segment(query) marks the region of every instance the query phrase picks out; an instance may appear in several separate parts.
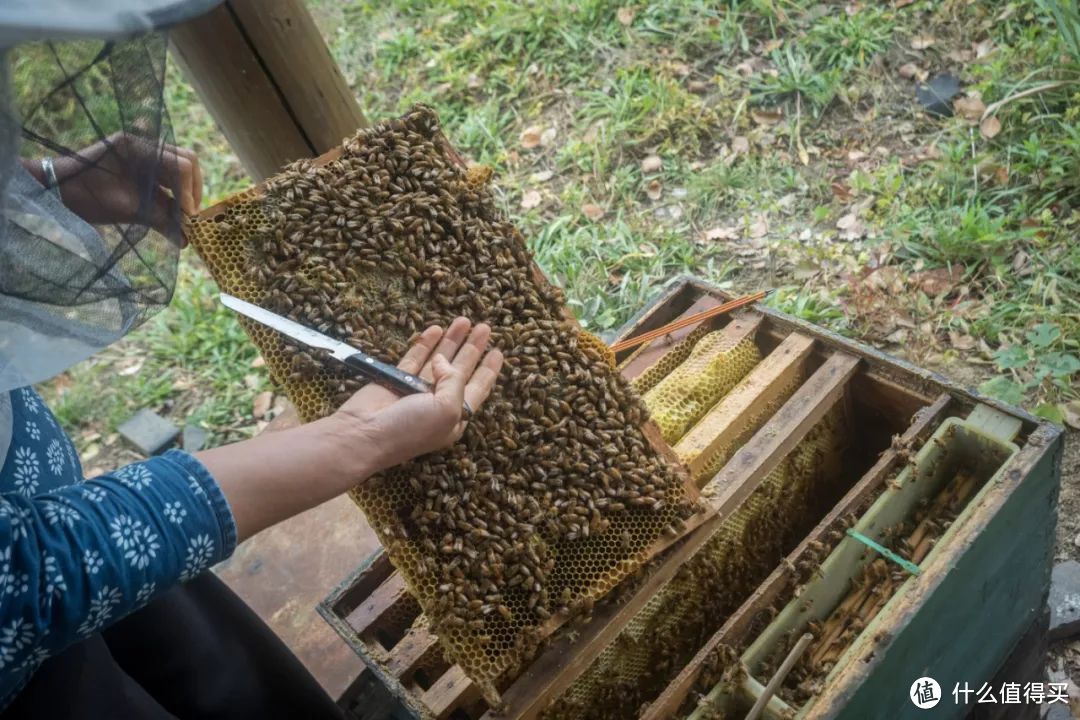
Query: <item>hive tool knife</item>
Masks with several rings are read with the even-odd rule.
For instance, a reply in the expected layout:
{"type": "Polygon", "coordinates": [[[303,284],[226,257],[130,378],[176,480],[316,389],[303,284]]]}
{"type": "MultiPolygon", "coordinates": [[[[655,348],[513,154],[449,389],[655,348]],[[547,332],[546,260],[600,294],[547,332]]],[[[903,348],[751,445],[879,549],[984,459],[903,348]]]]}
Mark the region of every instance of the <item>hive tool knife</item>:
{"type": "MultiPolygon", "coordinates": [[[[433,392],[433,386],[423,379],[377,359],[347,344],[294,321],[225,293],[220,293],[220,299],[225,306],[247,317],[271,328],[306,346],[327,350],[330,355],[364,377],[400,395],[433,392]]],[[[472,410],[468,403],[463,402],[463,411],[466,419],[471,418],[472,410]]]]}

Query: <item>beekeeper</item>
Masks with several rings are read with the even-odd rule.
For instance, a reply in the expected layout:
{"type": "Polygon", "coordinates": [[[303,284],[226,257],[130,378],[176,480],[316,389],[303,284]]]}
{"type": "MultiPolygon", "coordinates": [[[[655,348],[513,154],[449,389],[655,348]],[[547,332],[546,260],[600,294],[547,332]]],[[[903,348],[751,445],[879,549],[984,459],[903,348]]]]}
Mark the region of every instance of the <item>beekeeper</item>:
{"type": "Polygon", "coordinates": [[[316,718],[340,716],[336,706],[276,636],[207,569],[231,554],[238,543],[278,521],[328,500],[380,470],[453,443],[463,432],[462,401],[476,409],[488,395],[502,361],[496,350],[484,355],[490,329],[459,318],[448,329],[430,328],[401,361],[401,368],[433,378],[436,393],[399,398],[378,386],[365,386],[330,418],[196,454],[175,451],[85,479],[77,452],[33,387],[122,338],[171,301],[181,244],[181,213],[195,213],[201,200],[201,174],[195,153],[175,146],[163,96],[167,27],[211,8],[220,0],[7,0],[0,2],[0,460],[0,706],[3,718],[316,718]]]}

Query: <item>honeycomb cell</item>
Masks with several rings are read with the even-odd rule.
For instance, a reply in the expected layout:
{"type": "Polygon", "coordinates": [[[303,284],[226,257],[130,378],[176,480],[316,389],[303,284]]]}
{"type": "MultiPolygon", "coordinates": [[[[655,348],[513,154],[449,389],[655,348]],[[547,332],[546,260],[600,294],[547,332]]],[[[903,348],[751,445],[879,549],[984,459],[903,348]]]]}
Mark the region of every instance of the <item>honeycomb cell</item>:
{"type": "Polygon", "coordinates": [[[663,354],[659,360],[642,372],[632,380],[631,385],[638,393],[643,395],[657,384],[688,358],[694,347],[700,339],[710,332],[710,328],[707,322],[695,328],[663,354]]]}
{"type": "MultiPolygon", "coordinates": [[[[497,212],[490,188],[491,169],[467,169],[441,132],[435,112],[422,107],[347,138],[335,159],[294,162],[260,188],[241,193],[189,223],[190,237],[221,289],[361,348],[387,362],[397,362],[418,332],[435,323],[444,327],[461,314],[492,326],[492,343],[504,351],[505,367],[490,398],[471,420],[460,443],[375,476],[351,491],[443,646],[448,661],[459,664],[488,696],[530,659],[554,623],[588,611],[592,603],[637,569],[662,534],[693,511],[679,473],[665,462],[640,430],[648,411],[614,368],[610,349],[566,319],[562,294],[537,271],[520,232],[497,212]]],[[[333,360],[291,342],[259,324],[239,319],[262,353],[271,377],[282,386],[304,421],[330,414],[364,384],[333,360]]]]}
{"type": "Polygon", "coordinates": [[[644,400],[664,439],[673,445],[711,408],[739,382],[761,359],[760,352],[750,336],[736,341],[722,330],[708,333],[696,343],[686,359],[644,394],[644,400]]]}

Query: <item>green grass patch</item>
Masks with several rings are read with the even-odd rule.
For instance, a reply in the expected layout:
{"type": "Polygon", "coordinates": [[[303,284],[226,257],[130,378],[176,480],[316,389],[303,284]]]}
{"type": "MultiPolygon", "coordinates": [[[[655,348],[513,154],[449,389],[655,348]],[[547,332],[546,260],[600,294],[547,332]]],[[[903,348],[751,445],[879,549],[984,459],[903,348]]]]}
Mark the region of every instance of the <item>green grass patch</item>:
{"type": "MultiPolygon", "coordinates": [[[[1080,181],[1080,18],[1073,3],[1055,0],[916,3],[898,9],[887,3],[822,3],[815,0],[658,0],[630,5],[612,0],[315,0],[310,6],[370,119],[393,116],[417,101],[436,107],[454,144],[475,161],[495,167],[498,200],[525,232],[541,266],[560,284],[585,327],[602,332],[619,326],[677,275],[690,273],[723,283],[738,292],[775,287],[771,305],[934,367],[965,361],[986,390],[1060,420],[1062,405],[1077,397],[1080,324],[1080,181]],[[915,100],[916,79],[952,72],[1002,126],[998,134],[980,132],[979,117],[928,117],[915,100]],[[521,133],[534,127],[544,134],[540,147],[523,147],[521,133]],[[519,205],[528,190],[540,193],[541,204],[525,210],[519,205]],[[641,162],[655,154],[662,166],[644,171],[641,162]],[[603,210],[599,220],[585,217],[588,204],[603,210]],[[888,272],[885,290],[872,284],[888,272]]],[[[110,419],[141,403],[184,404],[194,382],[202,391],[184,412],[210,426],[229,428],[250,413],[252,351],[231,320],[205,301],[213,289],[200,270],[187,268],[175,306],[123,346],[123,352],[77,370],[91,386],[115,383],[123,402],[70,388],[63,399],[74,419],[90,414],[95,403],[114,403],[110,419]],[[147,354],[145,371],[129,379],[106,370],[136,351],[147,354]]],[[[196,98],[171,69],[170,105],[179,141],[200,150],[212,200],[246,185],[243,174],[196,98]]]]}

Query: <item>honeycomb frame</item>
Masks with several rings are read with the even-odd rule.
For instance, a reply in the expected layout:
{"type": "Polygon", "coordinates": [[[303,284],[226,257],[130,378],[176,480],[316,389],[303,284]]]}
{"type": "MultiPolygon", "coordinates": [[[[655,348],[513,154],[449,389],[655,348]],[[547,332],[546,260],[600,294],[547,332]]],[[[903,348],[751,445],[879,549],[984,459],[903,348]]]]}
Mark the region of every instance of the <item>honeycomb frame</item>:
{"type": "MultiPolygon", "coordinates": [[[[592,604],[677,537],[680,520],[692,512],[696,491],[670,448],[660,441],[656,429],[646,421],[624,425],[621,431],[632,438],[650,468],[663,470],[654,482],[668,492],[661,507],[629,505],[599,513],[601,522],[577,539],[549,544],[542,538],[515,546],[519,554],[550,553],[555,559],[550,579],[562,609],[546,618],[534,615],[535,594],[508,590],[498,612],[484,618],[482,627],[462,625],[446,607],[455,587],[439,580],[422,552],[406,511],[425,511],[425,497],[413,481],[442,459],[429,456],[371,479],[349,493],[361,508],[436,632],[449,660],[460,665],[492,704],[498,703],[498,686],[507,681],[533,656],[541,641],[574,614],[587,613],[592,604]]],[[[298,200],[333,192],[333,180],[348,160],[377,146],[397,150],[385,138],[403,123],[413,132],[409,119],[428,110],[418,109],[400,119],[362,131],[339,148],[317,159],[296,162],[281,175],[214,206],[189,222],[189,236],[222,290],[274,311],[275,298],[266,289],[287,260],[268,256],[262,251],[297,215],[321,210],[296,209],[298,200]]],[[[613,370],[613,357],[604,343],[582,332],[562,303],[561,293],[550,284],[532,260],[520,233],[500,217],[501,240],[509,250],[499,256],[516,273],[514,279],[544,299],[544,306],[530,310],[559,324],[557,349],[607,387],[619,389],[625,383],[613,370]]],[[[262,353],[272,378],[283,387],[304,422],[328,415],[347,397],[349,377],[344,369],[324,363],[311,373],[297,372],[294,349],[273,331],[244,318],[239,320],[262,353]]],[[[487,185],[492,173],[484,168],[467,169],[435,121],[433,133],[423,138],[446,164],[456,202],[492,205],[487,185]]],[[[397,361],[411,334],[392,324],[358,338],[341,326],[318,327],[387,361],[397,361]]],[[[495,345],[513,346],[514,330],[501,320],[510,316],[474,306],[473,319],[492,324],[495,345]]],[[[376,277],[369,286],[347,286],[359,314],[365,304],[384,300],[391,285],[376,277]]],[[[312,242],[300,237],[302,262],[321,257],[318,242],[334,242],[334,230],[312,242]]],[[[484,449],[489,440],[467,432],[453,458],[484,449]]],[[[433,312],[401,324],[410,327],[447,319],[448,312],[433,312]]],[[[403,292],[419,282],[406,266],[394,287],[403,292]]],[[[323,291],[302,286],[308,278],[300,276],[301,294],[317,303],[323,291]]],[[[468,534],[446,533],[455,549],[468,534]]],[[[514,371],[511,353],[507,353],[509,373],[514,371]]],[[[613,472],[627,464],[605,466],[613,472]]]]}

